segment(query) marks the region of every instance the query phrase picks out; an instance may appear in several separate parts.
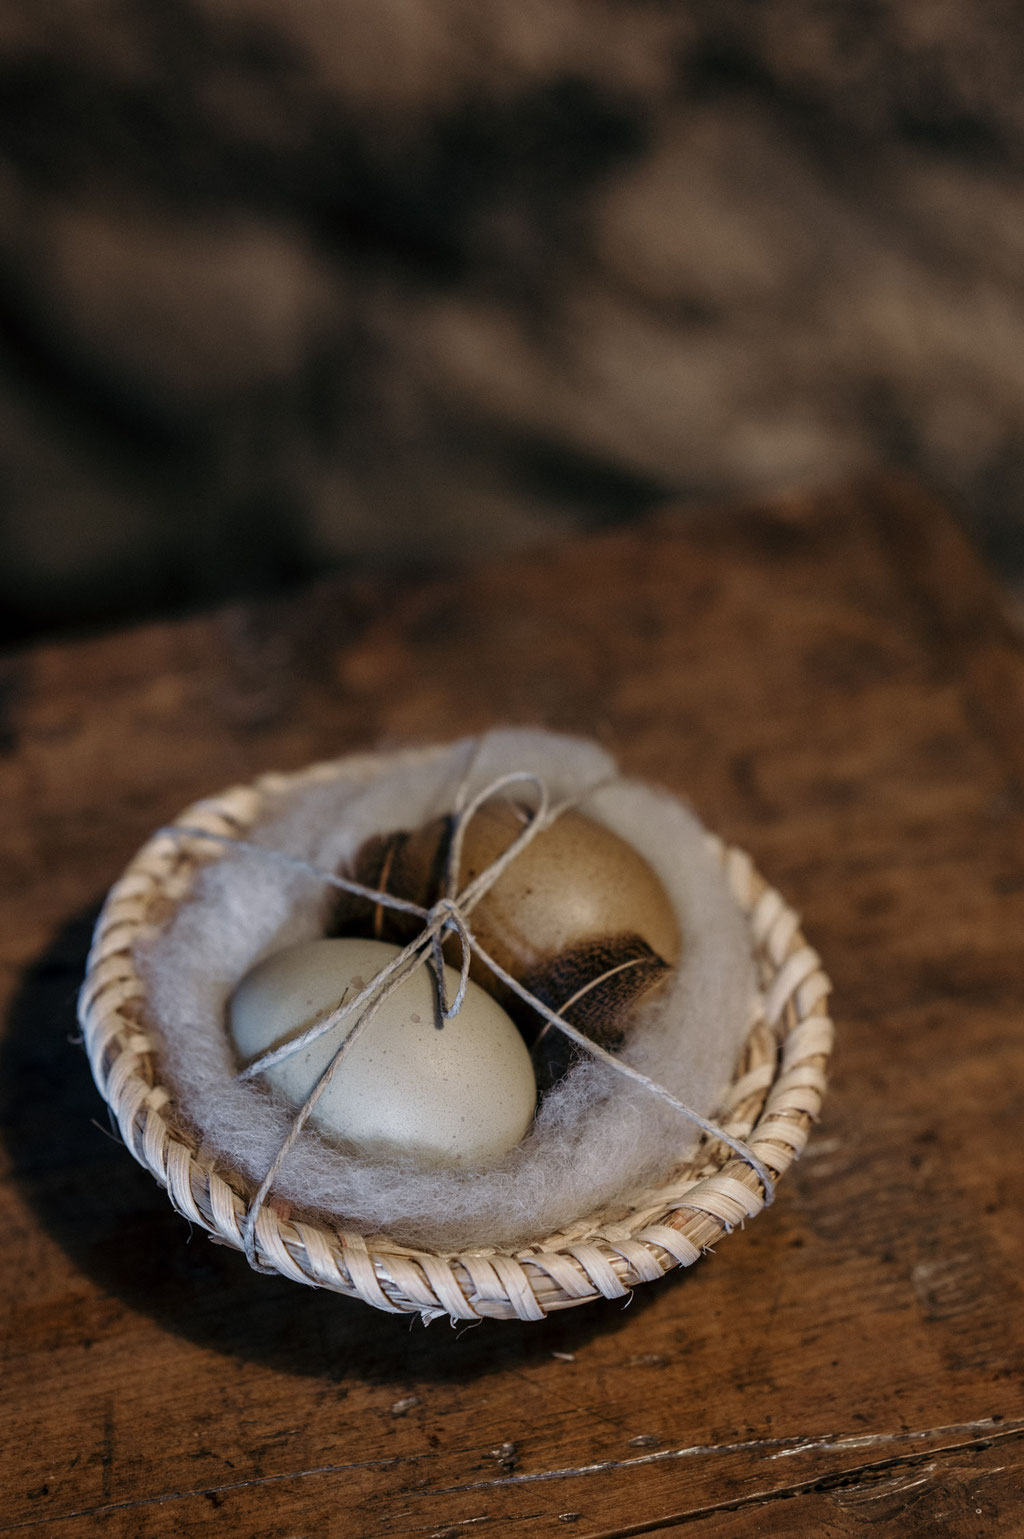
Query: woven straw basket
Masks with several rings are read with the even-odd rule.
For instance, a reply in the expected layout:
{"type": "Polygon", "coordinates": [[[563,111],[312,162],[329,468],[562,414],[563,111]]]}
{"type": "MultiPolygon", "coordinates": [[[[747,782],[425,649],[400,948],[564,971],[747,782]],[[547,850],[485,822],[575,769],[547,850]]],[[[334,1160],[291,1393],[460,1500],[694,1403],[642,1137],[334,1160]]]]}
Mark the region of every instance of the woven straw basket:
{"type": "MultiPolygon", "coordinates": [[[[588,1213],[572,1226],[513,1254],[488,1250],[442,1255],[408,1248],[384,1237],[333,1229],[271,1202],[261,1210],[256,1227],[258,1263],[288,1278],[357,1298],[383,1311],[468,1320],[484,1317],[531,1320],[598,1298],[623,1298],[636,1284],[654,1281],[676,1266],[691,1266],[705,1250],[765,1205],[760,1179],[727,1146],[706,1137],[668,1185],[636,1194],[627,1211],[588,1213]]],[[[110,892],[97,924],[78,1009],[94,1079],[115,1114],[128,1150],[164,1185],[175,1208],[219,1242],[243,1250],[243,1228],[253,1191],[248,1181],[213,1168],[175,1112],[171,1093],[161,1081],[159,1046],[147,1028],[146,992],[134,958],[134,942],[161,927],[189,893],[197,870],[225,853],[222,844],[164,834],[146,844],[110,892]]],[[[830,982],[800,931],[798,917],[755,871],[747,854],[710,840],[747,922],[761,983],[764,1011],[751,1030],[717,1121],[725,1131],[742,1140],[774,1176],[780,1176],[801,1151],[822,1101],[833,1030],[827,1012],[830,982]]],[[[188,808],[178,822],[220,836],[245,837],[282,795],[337,777],[345,760],[287,775],[271,775],[188,808]]]]}

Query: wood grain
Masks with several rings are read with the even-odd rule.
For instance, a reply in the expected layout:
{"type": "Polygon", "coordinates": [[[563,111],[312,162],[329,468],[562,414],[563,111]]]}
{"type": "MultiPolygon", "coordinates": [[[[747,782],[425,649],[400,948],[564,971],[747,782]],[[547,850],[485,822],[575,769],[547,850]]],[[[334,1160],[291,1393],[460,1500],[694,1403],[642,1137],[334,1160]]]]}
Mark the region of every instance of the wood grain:
{"type": "Polygon", "coordinates": [[[0,963],[7,1021],[0,1054],[5,1298],[0,1531],[124,1535],[359,1535],[577,1534],[592,1539],[682,1529],[700,1536],[1018,1533],[1024,1527],[1019,1182],[1024,1063],[1019,1017],[1024,977],[1024,662],[995,590],[944,514],[912,487],[888,481],[704,518],[671,513],[646,526],[439,580],[324,584],[274,608],[254,607],[33,652],[7,660],[0,731],[0,963]],[[681,791],[797,905],[834,978],[840,1040],[824,1122],[772,1208],[688,1274],[537,1325],[419,1326],[248,1272],[242,1259],[193,1235],[112,1137],[74,1036],[74,1001],[96,904],[145,834],[191,799],[239,779],[364,746],[451,737],[508,719],[598,735],[630,770],[681,791]]]}

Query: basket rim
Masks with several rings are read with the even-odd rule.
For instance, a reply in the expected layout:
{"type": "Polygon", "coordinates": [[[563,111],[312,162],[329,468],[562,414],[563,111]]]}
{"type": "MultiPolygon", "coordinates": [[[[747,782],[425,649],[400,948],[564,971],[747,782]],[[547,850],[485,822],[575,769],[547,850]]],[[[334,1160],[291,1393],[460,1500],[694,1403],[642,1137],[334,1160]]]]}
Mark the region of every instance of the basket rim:
{"type": "MultiPolygon", "coordinates": [[[[573,1226],[513,1252],[491,1249],[444,1253],[408,1247],[380,1233],[367,1236],[295,1212],[294,1206],[272,1197],[260,1212],[255,1229],[259,1269],[356,1298],[386,1312],[469,1320],[487,1317],[531,1320],[602,1297],[623,1297],[635,1286],[687,1265],[765,1205],[764,1191],[755,1171],[725,1147],[706,1138],[669,1183],[636,1194],[626,1211],[584,1214],[573,1226]]],[[[251,1182],[198,1150],[171,1116],[173,1094],[160,1082],[159,1047],[145,1027],[146,988],[134,958],[135,941],[151,937],[184,899],[201,867],[223,857],[226,845],[157,833],[144,844],[111,889],[98,918],[79,1000],[79,1019],[95,1083],[114,1113],[129,1152],[163,1184],[174,1207],[218,1242],[242,1251],[251,1182]]],[[[831,985],[793,910],[757,871],[748,854],[707,835],[746,921],[760,978],[763,1012],[751,1027],[717,1120],[746,1144],[778,1181],[801,1151],[820,1109],[834,1032],[827,1008],[831,985]]],[[[189,806],[173,822],[217,835],[243,838],[278,799],[339,776],[422,761],[445,748],[437,747],[345,756],[286,774],[270,773],[189,806]]]]}

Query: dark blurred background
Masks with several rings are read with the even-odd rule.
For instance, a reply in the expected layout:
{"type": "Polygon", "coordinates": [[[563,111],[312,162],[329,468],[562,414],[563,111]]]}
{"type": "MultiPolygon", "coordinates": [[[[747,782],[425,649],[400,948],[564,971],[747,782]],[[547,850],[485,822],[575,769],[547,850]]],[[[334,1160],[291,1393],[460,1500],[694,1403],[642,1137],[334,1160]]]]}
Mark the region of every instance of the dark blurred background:
{"type": "Polygon", "coordinates": [[[1024,11],[1010,0],[834,0],[687,0],[159,0],[5,0],[0,11],[0,603],[7,642],[282,588],[320,570],[361,563],[450,563],[638,515],[670,496],[704,501],[798,484],[825,485],[879,464],[909,467],[949,498],[1011,579],[1024,573],[1024,11]]]}

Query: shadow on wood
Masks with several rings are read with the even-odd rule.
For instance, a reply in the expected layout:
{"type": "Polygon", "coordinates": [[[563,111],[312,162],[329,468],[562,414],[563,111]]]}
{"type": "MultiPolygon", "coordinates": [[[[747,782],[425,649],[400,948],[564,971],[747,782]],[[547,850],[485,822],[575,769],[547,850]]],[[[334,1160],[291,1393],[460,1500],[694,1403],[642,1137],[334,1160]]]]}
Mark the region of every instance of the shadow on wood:
{"type": "MultiPolygon", "coordinates": [[[[573,1352],[598,1332],[606,1335],[647,1306],[650,1293],[641,1288],[626,1302],[603,1300],[536,1325],[486,1321],[475,1327],[459,1326],[457,1344],[443,1321],[427,1332],[416,1318],[382,1316],[355,1301],[251,1273],[238,1253],[212,1245],[173,1211],[156,1183],[133,1161],[116,1130],[104,1126],[106,1109],[95,1088],[79,1038],[74,1005],[99,908],[97,903],[67,921],[24,975],[12,1004],[0,1065],[0,1123],[20,1191],[42,1225],[95,1287],[156,1320],[165,1329],[211,1349],[289,1372],[340,1381],[349,1377],[406,1383],[411,1373],[428,1380],[466,1379],[496,1372],[509,1364],[548,1358],[553,1351],[573,1352]]],[[[34,1291],[46,1298],[45,1277],[34,1291]]],[[[683,1285],[679,1275],[662,1286],[683,1285]]]]}

